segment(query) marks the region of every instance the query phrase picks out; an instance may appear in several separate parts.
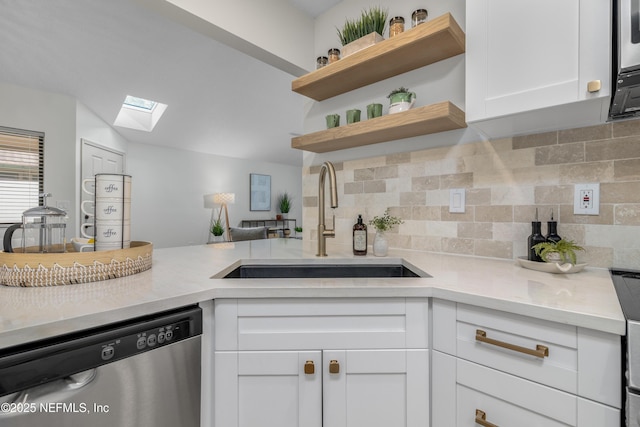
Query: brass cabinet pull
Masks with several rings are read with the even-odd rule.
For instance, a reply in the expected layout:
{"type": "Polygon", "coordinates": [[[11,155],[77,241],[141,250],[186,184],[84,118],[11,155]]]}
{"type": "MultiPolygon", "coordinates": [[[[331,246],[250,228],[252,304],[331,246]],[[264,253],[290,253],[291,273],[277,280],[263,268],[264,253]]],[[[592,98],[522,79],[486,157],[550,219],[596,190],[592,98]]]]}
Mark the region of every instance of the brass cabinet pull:
{"type": "Polygon", "coordinates": [[[336,360],[331,360],[329,363],[329,373],[334,374],[338,374],[340,369],[340,366],[338,361],[336,360]]]}
{"type": "Polygon", "coordinates": [[[529,355],[535,356],[540,358],[549,357],[549,351],[548,347],[538,344],[535,349],[530,349],[516,345],[500,341],[487,337],[485,331],[478,329],[477,328],[475,340],[478,341],[493,345],[529,355]]]}
{"type": "Polygon", "coordinates": [[[304,373],[307,374],[314,374],[315,372],[315,368],[314,361],[312,360],[307,360],[304,365],[304,373]]]}
{"type": "Polygon", "coordinates": [[[599,80],[588,81],[587,88],[588,92],[593,93],[598,92],[601,88],[601,81],[599,80]]]}
{"type": "Polygon", "coordinates": [[[486,413],[480,409],[476,409],[475,422],[475,423],[485,427],[498,427],[497,425],[486,421],[486,413]]]}

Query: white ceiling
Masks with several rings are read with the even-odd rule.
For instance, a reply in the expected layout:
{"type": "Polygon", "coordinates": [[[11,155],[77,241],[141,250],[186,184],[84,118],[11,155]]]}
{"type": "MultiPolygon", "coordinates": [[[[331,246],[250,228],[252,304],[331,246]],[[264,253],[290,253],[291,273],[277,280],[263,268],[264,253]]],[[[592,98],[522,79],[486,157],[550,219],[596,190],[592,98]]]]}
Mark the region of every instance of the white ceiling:
{"type": "MultiPolygon", "coordinates": [[[[168,104],[167,111],[151,133],[120,128],[115,128],[123,137],[132,142],[179,148],[205,153],[295,165],[302,165],[302,152],[290,148],[291,135],[302,133],[303,107],[307,99],[290,91],[292,76],[167,19],[131,0],[30,0],[26,1],[0,0],[0,82],[21,85],[45,91],[64,94],[76,98],[108,124],[112,124],[127,94],[168,104]]],[[[295,6],[314,17],[341,0],[288,0],[295,6]]]]}

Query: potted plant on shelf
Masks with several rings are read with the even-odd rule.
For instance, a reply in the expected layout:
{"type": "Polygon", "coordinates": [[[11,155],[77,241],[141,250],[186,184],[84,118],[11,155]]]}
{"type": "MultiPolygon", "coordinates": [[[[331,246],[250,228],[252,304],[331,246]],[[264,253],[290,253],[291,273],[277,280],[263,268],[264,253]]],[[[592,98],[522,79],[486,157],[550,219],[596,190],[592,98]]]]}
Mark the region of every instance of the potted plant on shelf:
{"type": "Polygon", "coordinates": [[[388,243],[385,232],[392,230],[395,226],[403,223],[404,221],[399,218],[389,214],[389,208],[387,208],[382,216],[376,216],[368,222],[376,229],[373,245],[373,251],[375,256],[386,256],[388,251],[388,243]]]}
{"type": "Polygon", "coordinates": [[[392,90],[388,96],[387,96],[390,100],[389,114],[392,114],[408,110],[414,106],[416,98],[416,94],[408,89],[404,87],[392,90]]]}
{"type": "Polygon", "coordinates": [[[539,243],[533,246],[536,254],[541,257],[544,262],[552,262],[564,264],[569,263],[575,265],[577,262],[577,258],[576,251],[584,251],[584,248],[578,245],[574,241],[561,239],[557,242],[550,241],[539,243]]]}
{"type": "Polygon", "coordinates": [[[385,31],[386,27],[388,12],[380,7],[371,7],[368,11],[363,10],[359,19],[350,20],[346,20],[342,30],[336,28],[340,41],[343,46],[342,53],[343,58],[353,53],[384,40],[383,35],[385,31]]]}
{"type": "Polygon", "coordinates": [[[278,201],[277,201],[279,209],[282,215],[281,216],[282,219],[286,219],[291,209],[292,199],[288,194],[289,193],[285,192],[278,196],[278,201]]]}
{"type": "Polygon", "coordinates": [[[214,237],[213,241],[215,242],[219,242],[223,241],[224,228],[220,219],[219,217],[218,219],[212,222],[210,230],[214,237]]]}

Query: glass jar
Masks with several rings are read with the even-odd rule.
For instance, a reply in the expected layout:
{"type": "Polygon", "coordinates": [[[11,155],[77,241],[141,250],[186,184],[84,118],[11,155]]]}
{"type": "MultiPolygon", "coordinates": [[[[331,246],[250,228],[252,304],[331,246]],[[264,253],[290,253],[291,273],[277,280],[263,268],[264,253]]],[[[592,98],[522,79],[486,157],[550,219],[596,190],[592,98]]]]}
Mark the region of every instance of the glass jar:
{"type": "Polygon", "coordinates": [[[418,25],[426,22],[427,20],[428,13],[426,9],[416,9],[412,14],[412,28],[417,26],[418,25]]]}
{"type": "Polygon", "coordinates": [[[333,63],[339,60],[340,58],[340,50],[336,48],[332,48],[334,49],[329,49],[328,54],[328,60],[329,64],[333,63]]]}
{"type": "Polygon", "coordinates": [[[389,38],[393,37],[403,32],[404,30],[404,22],[405,22],[403,17],[395,17],[390,20],[389,33],[389,38]]]}
{"type": "Polygon", "coordinates": [[[325,56],[321,56],[317,58],[316,63],[316,69],[319,69],[327,65],[328,63],[328,58],[325,56]]]}

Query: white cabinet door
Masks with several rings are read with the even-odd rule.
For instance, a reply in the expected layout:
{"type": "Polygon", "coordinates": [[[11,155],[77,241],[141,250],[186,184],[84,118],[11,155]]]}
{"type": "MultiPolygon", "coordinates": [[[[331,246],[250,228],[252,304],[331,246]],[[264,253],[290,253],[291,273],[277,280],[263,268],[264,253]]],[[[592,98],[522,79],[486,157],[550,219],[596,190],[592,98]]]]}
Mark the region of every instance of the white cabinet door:
{"type": "Polygon", "coordinates": [[[366,426],[371,427],[424,427],[429,425],[429,354],[426,350],[347,350],[323,351],[324,393],[323,399],[324,427],[366,426]]]}
{"type": "Polygon", "coordinates": [[[466,119],[470,122],[586,100],[610,96],[610,54],[611,6],[609,0],[550,0],[528,1],[498,0],[475,0],[466,2],[466,119]],[[602,89],[596,92],[589,92],[587,83],[600,79],[602,89]]]}
{"type": "Polygon", "coordinates": [[[306,351],[302,352],[290,351],[257,351],[255,352],[215,352],[215,426],[226,427],[262,427],[267,426],[290,427],[322,427],[322,357],[320,351],[306,351]],[[305,371],[305,364],[313,363],[313,372],[305,371]]]}
{"type": "Polygon", "coordinates": [[[419,350],[357,350],[297,351],[265,351],[217,352],[215,356],[215,426],[234,427],[262,427],[267,426],[290,427],[342,427],[353,426],[384,427],[427,427],[429,422],[429,354],[427,349],[419,350]],[[304,366],[313,363],[313,372],[306,371],[304,366]]]}

